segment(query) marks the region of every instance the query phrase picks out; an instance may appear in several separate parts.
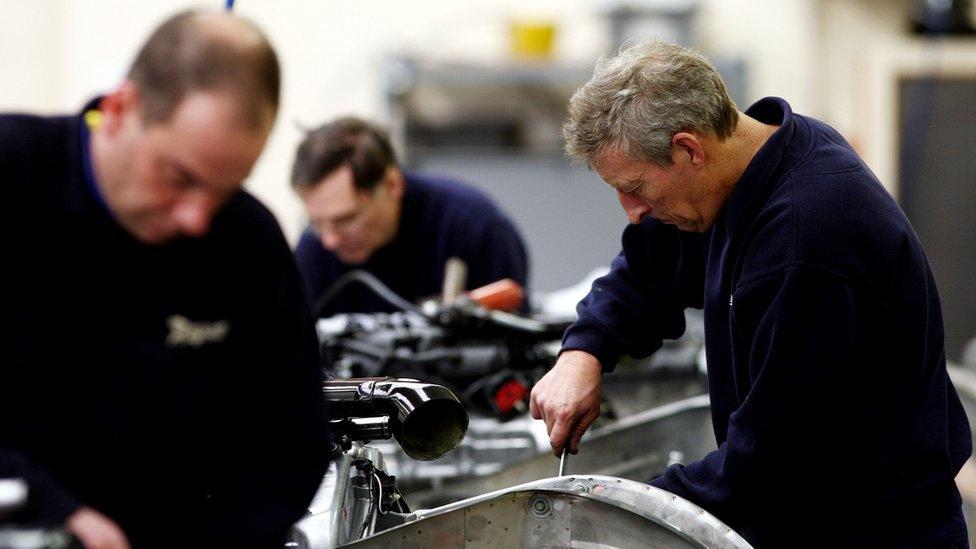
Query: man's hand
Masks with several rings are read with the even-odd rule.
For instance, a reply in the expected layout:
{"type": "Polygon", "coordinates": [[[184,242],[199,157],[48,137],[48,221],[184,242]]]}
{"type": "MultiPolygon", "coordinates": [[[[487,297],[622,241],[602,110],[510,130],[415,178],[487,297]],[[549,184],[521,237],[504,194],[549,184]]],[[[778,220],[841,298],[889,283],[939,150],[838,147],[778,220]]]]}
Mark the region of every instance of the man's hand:
{"type": "Polygon", "coordinates": [[[602,369],[598,360],[592,355],[583,351],[571,350],[561,354],[555,365],[533,388],[530,399],[530,410],[533,418],[545,421],[550,438],[550,443],[555,455],[559,456],[563,448],[568,443],[571,454],[577,454],[579,441],[586,430],[598,416],[601,397],[601,377],[602,369]]]}
{"type": "Polygon", "coordinates": [[[86,549],[129,549],[130,545],[125,535],[119,526],[108,517],[89,507],[82,507],[69,516],[66,522],[67,531],[76,536],[86,549]]]}

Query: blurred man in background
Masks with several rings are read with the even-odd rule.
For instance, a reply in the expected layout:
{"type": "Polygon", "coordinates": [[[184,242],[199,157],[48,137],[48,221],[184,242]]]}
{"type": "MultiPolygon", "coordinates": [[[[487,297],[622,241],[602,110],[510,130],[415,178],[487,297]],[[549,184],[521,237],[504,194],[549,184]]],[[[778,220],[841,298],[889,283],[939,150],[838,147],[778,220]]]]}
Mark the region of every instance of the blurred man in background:
{"type": "Polygon", "coordinates": [[[528,277],[528,262],[524,245],[518,231],[504,213],[483,193],[461,183],[407,172],[399,168],[387,133],[371,122],[350,117],[334,120],[308,133],[298,149],[292,172],[292,184],[303,201],[311,224],[301,237],[295,253],[317,316],[348,312],[373,312],[393,310],[392,306],[364,287],[351,285],[339,293],[322,298],[334,281],[351,270],[360,269],[371,273],[398,295],[412,302],[441,293],[446,260],[456,256],[468,264],[467,290],[510,277],[525,287],[528,277]]]}
{"type": "Polygon", "coordinates": [[[15,229],[5,232],[6,263],[15,276],[3,293],[4,309],[17,320],[4,339],[0,389],[0,477],[24,479],[29,486],[28,500],[15,521],[45,525],[62,524],[88,547],[280,546],[290,525],[303,515],[327,467],[327,437],[315,338],[291,253],[271,213],[240,187],[264,146],[276,115],[280,87],[278,60],[266,37],[251,23],[223,13],[187,12],[165,21],[143,46],[124,81],[113,92],[89,103],[79,115],[45,118],[28,115],[0,116],[0,168],[6,180],[5,216],[15,229]]]}
{"type": "Polygon", "coordinates": [[[530,402],[533,415],[546,421],[553,450],[577,450],[580,438],[597,414],[602,373],[612,370],[621,355],[644,357],[684,331],[684,307],[703,307],[712,417],[719,448],[693,464],[671,466],[651,484],[698,503],[759,547],[966,547],[967,534],[954,477],[971,452],[971,433],[961,403],[947,375],[940,303],[933,276],[916,235],[901,210],[846,141],[825,123],[793,113],[787,101],[769,97],[738,113],[714,67],[700,55],[677,46],[654,42],[627,49],[599,64],[592,79],[574,95],[564,132],[570,156],[594,169],[613,188],[632,225],[623,232],[623,251],[578,307],[579,320],[567,330],[558,363],[534,388],[530,402]]]}

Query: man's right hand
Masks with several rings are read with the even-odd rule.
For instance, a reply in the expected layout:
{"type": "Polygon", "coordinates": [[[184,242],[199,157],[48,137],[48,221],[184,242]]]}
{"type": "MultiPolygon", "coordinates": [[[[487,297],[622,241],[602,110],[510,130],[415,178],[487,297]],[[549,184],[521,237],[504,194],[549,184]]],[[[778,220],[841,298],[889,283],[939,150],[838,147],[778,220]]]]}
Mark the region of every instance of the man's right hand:
{"type": "Polygon", "coordinates": [[[81,507],[67,518],[66,525],[67,530],[77,538],[86,549],[129,549],[130,545],[124,533],[118,525],[108,517],[89,507],[81,507]]]}
{"type": "Polygon", "coordinates": [[[601,397],[601,380],[602,368],[598,360],[592,355],[583,351],[571,350],[562,353],[554,366],[533,388],[530,399],[530,410],[533,418],[544,420],[550,437],[550,444],[556,457],[560,455],[564,446],[568,443],[570,453],[577,454],[579,441],[586,430],[598,416],[601,397]]]}

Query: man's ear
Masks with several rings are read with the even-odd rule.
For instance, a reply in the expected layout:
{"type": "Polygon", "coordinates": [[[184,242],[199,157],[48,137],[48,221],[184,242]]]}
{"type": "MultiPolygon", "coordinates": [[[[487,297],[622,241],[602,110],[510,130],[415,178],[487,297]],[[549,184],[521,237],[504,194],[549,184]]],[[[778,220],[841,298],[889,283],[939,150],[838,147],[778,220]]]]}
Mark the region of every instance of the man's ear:
{"type": "Polygon", "coordinates": [[[127,117],[134,115],[138,116],[140,103],[139,93],[134,83],[126,79],[116,90],[101,99],[98,107],[101,114],[101,120],[98,129],[112,135],[116,134],[123,127],[127,117]]]}
{"type": "Polygon", "coordinates": [[[696,135],[686,132],[679,132],[673,136],[671,141],[672,149],[672,160],[677,164],[689,164],[696,169],[701,169],[704,165],[705,159],[704,148],[702,142],[696,135]]]}
{"type": "Polygon", "coordinates": [[[391,166],[387,168],[383,184],[387,186],[387,191],[388,195],[398,201],[402,199],[405,185],[404,177],[402,171],[395,166],[391,166]]]}

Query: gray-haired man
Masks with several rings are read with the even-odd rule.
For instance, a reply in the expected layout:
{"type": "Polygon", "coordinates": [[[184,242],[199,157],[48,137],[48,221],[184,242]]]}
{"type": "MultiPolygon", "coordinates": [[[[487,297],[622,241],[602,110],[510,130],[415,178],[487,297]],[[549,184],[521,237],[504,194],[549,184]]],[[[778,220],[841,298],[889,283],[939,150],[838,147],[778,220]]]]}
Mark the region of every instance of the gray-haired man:
{"type": "Polygon", "coordinates": [[[704,308],[712,417],[719,448],[697,462],[673,466],[651,483],[696,502],[760,546],[965,546],[967,534],[953,477],[971,452],[969,425],[945,369],[944,337],[938,293],[920,244],[902,211],[844,139],[825,123],[795,113],[783,99],[765,98],[743,112],[736,111],[717,72],[703,57],[680,47],[654,42],[629,48],[600,64],[591,80],[574,95],[564,132],[571,157],[592,167],[614,189],[632,224],[623,233],[623,250],[578,308],[579,320],[567,331],[558,363],[532,392],[531,413],[547,423],[554,451],[577,450],[580,437],[597,414],[601,372],[612,370],[621,355],[645,356],[684,331],[683,308],[704,308]]]}

